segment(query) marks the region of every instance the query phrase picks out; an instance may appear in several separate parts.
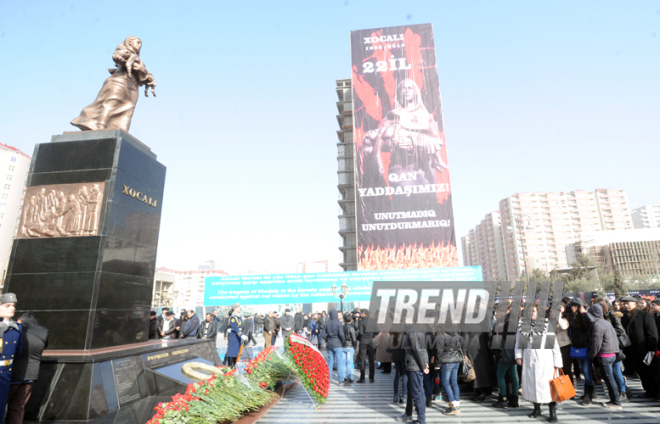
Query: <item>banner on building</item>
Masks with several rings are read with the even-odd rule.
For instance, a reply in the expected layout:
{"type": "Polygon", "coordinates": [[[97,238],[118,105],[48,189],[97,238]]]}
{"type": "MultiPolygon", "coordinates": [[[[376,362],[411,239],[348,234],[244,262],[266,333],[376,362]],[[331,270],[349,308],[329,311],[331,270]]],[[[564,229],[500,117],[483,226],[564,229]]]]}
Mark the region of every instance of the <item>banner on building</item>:
{"type": "Polygon", "coordinates": [[[454,227],[452,201],[433,35],[432,24],[424,24],[355,31],[351,34],[353,106],[354,116],[355,169],[358,270],[370,270],[459,266],[454,227]]]}
{"type": "Polygon", "coordinates": [[[366,301],[370,300],[374,281],[430,281],[439,282],[462,281],[482,281],[482,270],[480,266],[471,267],[439,268],[380,271],[360,271],[315,273],[221,276],[212,276],[205,279],[204,306],[215,306],[230,305],[237,302],[246,305],[263,305],[293,303],[307,303],[338,302],[339,298],[333,295],[331,286],[336,285],[339,294],[342,285],[346,284],[349,293],[344,300],[348,302],[366,301]]]}

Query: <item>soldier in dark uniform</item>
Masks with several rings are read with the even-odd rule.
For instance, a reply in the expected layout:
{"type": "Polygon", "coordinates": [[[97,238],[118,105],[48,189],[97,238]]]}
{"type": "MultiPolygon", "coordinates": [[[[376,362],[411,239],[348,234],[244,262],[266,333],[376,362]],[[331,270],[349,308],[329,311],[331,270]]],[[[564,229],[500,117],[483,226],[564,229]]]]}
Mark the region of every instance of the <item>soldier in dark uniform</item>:
{"type": "Polygon", "coordinates": [[[4,418],[10,385],[13,362],[22,352],[22,329],[21,325],[12,320],[15,312],[15,308],[17,300],[15,294],[11,293],[6,293],[0,296],[0,316],[3,320],[0,324],[0,341],[1,345],[0,350],[0,424],[4,423],[4,418]]]}
{"type": "Polygon", "coordinates": [[[247,340],[247,336],[242,333],[242,319],[240,315],[240,305],[237,303],[230,308],[229,327],[228,344],[226,356],[227,360],[227,364],[231,367],[235,366],[238,359],[239,350],[241,345],[247,340]]]}

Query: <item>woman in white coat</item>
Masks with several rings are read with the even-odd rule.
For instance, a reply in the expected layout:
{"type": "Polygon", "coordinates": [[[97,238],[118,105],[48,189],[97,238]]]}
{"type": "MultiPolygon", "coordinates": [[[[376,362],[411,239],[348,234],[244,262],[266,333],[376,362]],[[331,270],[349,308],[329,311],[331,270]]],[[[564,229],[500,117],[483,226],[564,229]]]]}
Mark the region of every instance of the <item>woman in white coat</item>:
{"type": "Polygon", "coordinates": [[[541,415],[540,405],[548,402],[550,415],[548,422],[557,422],[556,403],[552,401],[550,382],[554,377],[556,371],[562,368],[562,355],[556,339],[553,349],[532,349],[532,340],[535,335],[542,335],[541,347],[545,346],[549,321],[546,319],[543,328],[538,329],[534,326],[539,306],[535,305],[533,310],[531,331],[524,334],[519,326],[516,336],[515,358],[518,365],[522,367],[522,382],[523,398],[534,403],[534,410],[528,417],[535,418],[541,415]],[[527,348],[522,349],[521,340],[527,337],[530,341],[527,348]]]}

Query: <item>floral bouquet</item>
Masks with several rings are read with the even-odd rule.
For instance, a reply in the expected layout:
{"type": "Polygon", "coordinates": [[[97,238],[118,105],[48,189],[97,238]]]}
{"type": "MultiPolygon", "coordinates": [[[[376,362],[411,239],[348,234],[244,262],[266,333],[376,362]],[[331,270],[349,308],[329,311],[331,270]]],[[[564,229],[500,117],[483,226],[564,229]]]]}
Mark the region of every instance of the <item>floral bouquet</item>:
{"type": "Polygon", "coordinates": [[[292,333],[289,337],[287,347],[292,356],[296,373],[299,376],[304,387],[310,395],[315,399],[317,404],[321,404],[325,402],[329,393],[330,379],[328,366],[321,353],[311,342],[304,338],[292,333]]]}
{"type": "Polygon", "coordinates": [[[292,359],[281,354],[274,347],[264,350],[255,358],[247,363],[244,374],[237,374],[236,370],[225,367],[213,367],[202,364],[186,365],[187,375],[193,368],[209,373],[210,377],[198,383],[190,383],[185,393],[175,395],[169,403],[161,403],[155,408],[156,413],[147,424],[213,424],[236,420],[249,411],[256,411],[278,397],[272,390],[277,382],[287,378],[293,369],[292,359]]]}

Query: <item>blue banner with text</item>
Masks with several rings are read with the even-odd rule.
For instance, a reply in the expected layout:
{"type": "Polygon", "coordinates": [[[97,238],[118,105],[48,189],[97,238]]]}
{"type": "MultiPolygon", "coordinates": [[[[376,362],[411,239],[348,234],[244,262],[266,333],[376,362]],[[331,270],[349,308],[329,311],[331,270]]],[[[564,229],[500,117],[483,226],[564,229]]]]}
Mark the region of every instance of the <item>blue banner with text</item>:
{"type": "Polygon", "coordinates": [[[373,281],[483,281],[481,266],[455,267],[395,270],[284,274],[222,276],[206,277],[205,282],[204,306],[230,305],[237,302],[246,305],[258,305],[288,303],[310,303],[335,302],[339,299],[332,292],[332,285],[336,285],[338,295],[343,284],[348,285],[348,293],[344,301],[367,301],[371,299],[373,281]]]}

